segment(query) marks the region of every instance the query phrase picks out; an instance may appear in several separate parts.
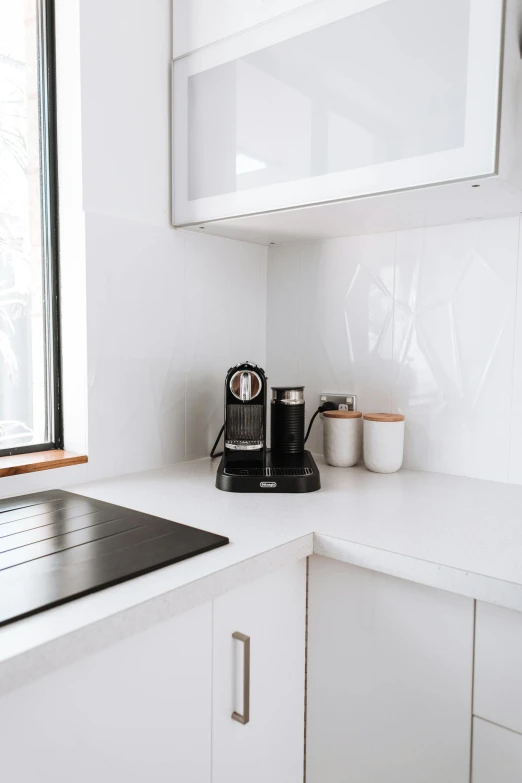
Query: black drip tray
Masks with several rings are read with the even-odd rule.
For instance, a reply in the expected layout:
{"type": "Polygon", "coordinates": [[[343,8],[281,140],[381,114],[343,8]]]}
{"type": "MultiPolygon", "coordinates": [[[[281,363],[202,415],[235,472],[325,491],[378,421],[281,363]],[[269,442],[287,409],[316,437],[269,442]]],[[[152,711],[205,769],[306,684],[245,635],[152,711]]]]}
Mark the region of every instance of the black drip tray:
{"type": "Polygon", "coordinates": [[[0,626],[110,586],[227,544],[228,538],[122,507],[60,490],[53,490],[0,501],[0,626]]]}
{"type": "Polygon", "coordinates": [[[267,467],[250,467],[239,464],[231,467],[227,467],[227,474],[237,476],[272,477],[308,476],[313,474],[313,470],[305,465],[298,467],[291,466],[267,467]]]}
{"type": "Polygon", "coordinates": [[[318,468],[311,454],[306,450],[298,454],[277,454],[267,449],[266,454],[246,460],[237,458],[226,459],[222,457],[216,476],[216,485],[218,489],[233,492],[258,493],[300,493],[317,491],[320,487],[320,477],[318,468]]]}

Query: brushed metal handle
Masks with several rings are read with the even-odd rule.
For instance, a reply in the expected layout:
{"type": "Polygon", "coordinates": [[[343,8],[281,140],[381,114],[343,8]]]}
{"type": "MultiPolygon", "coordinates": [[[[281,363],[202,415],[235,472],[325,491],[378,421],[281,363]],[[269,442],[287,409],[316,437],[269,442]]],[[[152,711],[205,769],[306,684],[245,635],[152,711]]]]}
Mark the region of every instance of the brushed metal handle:
{"type": "Polygon", "coordinates": [[[236,711],[232,712],[232,719],[244,724],[249,723],[250,703],[250,637],[239,632],[233,632],[232,638],[243,643],[243,705],[242,714],[236,711]]]}

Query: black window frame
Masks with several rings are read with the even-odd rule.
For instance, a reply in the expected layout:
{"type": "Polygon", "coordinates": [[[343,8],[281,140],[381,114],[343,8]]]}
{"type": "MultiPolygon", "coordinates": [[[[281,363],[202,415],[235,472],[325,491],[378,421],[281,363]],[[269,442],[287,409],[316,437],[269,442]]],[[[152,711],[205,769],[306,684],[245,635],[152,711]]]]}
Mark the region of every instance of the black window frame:
{"type": "Polygon", "coordinates": [[[43,284],[42,288],[45,313],[45,353],[47,414],[50,433],[52,437],[51,441],[9,448],[0,449],[0,457],[59,449],[63,449],[63,428],[61,370],[59,248],[58,175],[56,92],[55,0],[37,0],[37,66],[40,169],[40,202],[43,284]]]}

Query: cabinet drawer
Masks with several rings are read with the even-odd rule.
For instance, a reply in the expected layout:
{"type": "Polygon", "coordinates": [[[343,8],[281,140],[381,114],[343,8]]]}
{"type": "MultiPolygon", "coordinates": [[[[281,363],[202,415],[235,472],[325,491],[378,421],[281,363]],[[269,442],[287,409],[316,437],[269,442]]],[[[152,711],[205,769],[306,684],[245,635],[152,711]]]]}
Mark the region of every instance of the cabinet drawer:
{"type": "Polygon", "coordinates": [[[477,602],[475,653],[474,709],[475,715],[522,733],[522,613],[477,602]]]}
{"type": "Polygon", "coordinates": [[[472,783],[520,783],[522,775],[522,735],[484,721],[475,717],[473,724],[473,766],[472,783]]]}

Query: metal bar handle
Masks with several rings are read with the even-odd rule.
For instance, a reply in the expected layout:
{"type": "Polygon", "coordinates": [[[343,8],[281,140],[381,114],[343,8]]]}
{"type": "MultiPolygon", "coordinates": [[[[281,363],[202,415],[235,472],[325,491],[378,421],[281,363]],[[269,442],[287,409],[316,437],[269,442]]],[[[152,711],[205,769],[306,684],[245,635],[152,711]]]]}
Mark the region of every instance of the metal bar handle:
{"type": "Polygon", "coordinates": [[[231,717],[242,724],[246,724],[249,722],[250,704],[250,637],[239,632],[233,632],[232,638],[243,643],[243,705],[242,714],[234,711],[231,717]]]}

